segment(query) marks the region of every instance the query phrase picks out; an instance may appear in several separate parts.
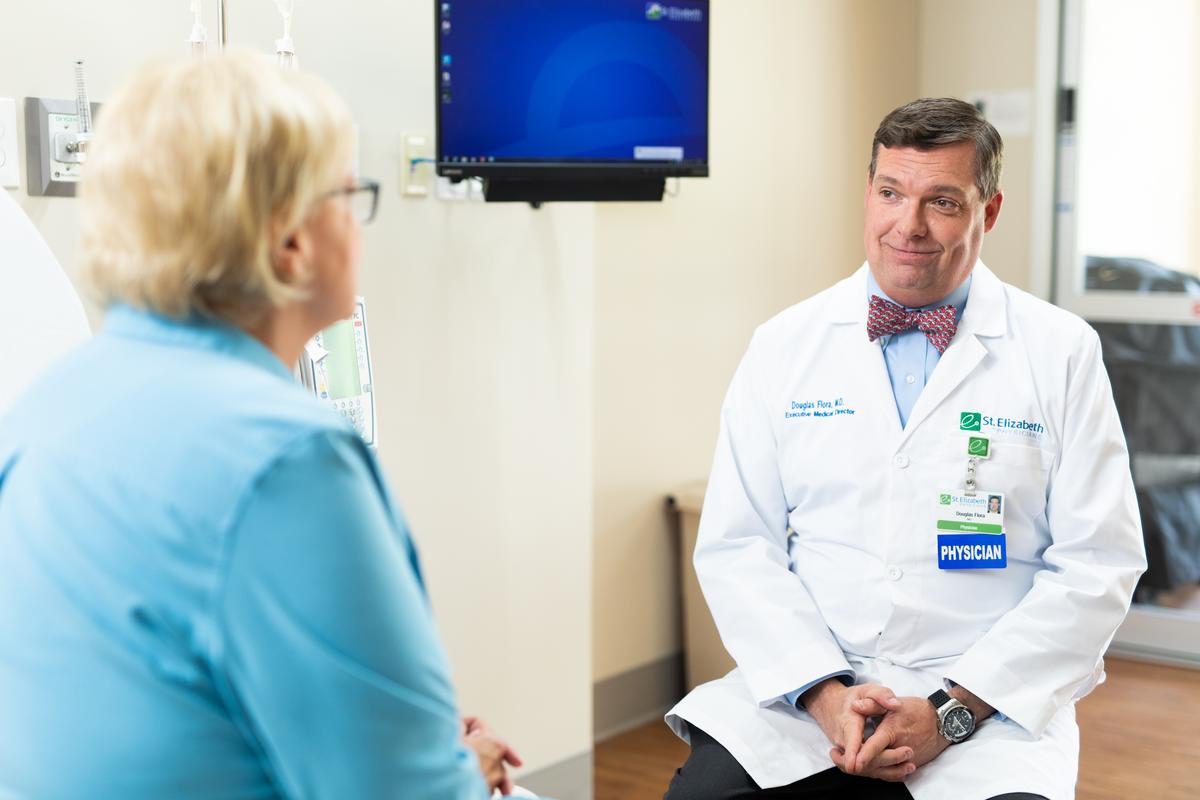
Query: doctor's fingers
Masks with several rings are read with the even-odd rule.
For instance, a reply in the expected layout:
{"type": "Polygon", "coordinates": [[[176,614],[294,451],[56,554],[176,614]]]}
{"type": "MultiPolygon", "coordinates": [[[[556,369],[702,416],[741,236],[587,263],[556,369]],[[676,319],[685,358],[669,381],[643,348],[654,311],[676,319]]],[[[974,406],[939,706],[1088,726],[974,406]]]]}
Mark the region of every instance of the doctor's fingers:
{"type": "Polygon", "coordinates": [[[873,717],[886,715],[888,713],[897,710],[898,706],[885,705],[873,698],[858,698],[851,703],[851,710],[865,717],[873,717]]]}
{"type": "MultiPolygon", "coordinates": [[[[863,744],[853,765],[856,774],[864,771],[881,758],[883,754],[899,744],[894,731],[891,727],[881,724],[863,744]]],[[[905,747],[897,747],[896,750],[907,750],[911,759],[912,749],[905,747]]]]}
{"type": "Polygon", "coordinates": [[[852,690],[855,696],[851,706],[854,711],[869,716],[881,715],[901,708],[902,704],[900,700],[891,689],[881,685],[871,684],[857,686],[852,690]]]}
{"type": "MultiPolygon", "coordinates": [[[[864,757],[865,753],[861,751],[857,759],[850,759],[847,754],[835,749],[830,755],[835,765],[842,771],[848,774],[895,782],[902,781],[916,770],[917,766],[913,760],[914,752],[910,746],[886,748],[876,754],[870,760],[864,757]]],[[[877,737],[872,736],[868,743],[877,737]]]]}
{"type": "Polygon", "coordinates": [[[830,750],[829,755],[830,759],[839,770],[848,774],[853,774],[855,757],[848,757],[844,750],[839,747],[835,747],[830,750]]]}
{"type": "Polygon", "coordinates": [[[911,747],[903,746],[883,750],[872,761],[865,761],[861,752],[859,758],[860,772],[870,775],[873,770],[889,767],[902,766],[913,759],[914,751],[911,747]]]}
{"type": "Polygon", "coordinates": [[[860,773],[862,776],[891,782],[901,782],[905,780],[915,772],[917,768],[914,762],[907,761],[900,764],[886,767],[868,768],[860,773]]]}
{"type": "Polygon", "coordinates": [[[861,769],[857,768],[852,760],[840,748],[833,748],[829,755],[835,766],[844,773],[894,782],[902,781],[916,770],[916,764],[904,756],[911,757],[912,751],[908,748],[898,748],[886,750],[872,763],[861,769]]]}
{"type": "Polygon", "coordinates": [[[863,743],[863,737],[865,722],[865,718],[854,713],[847,713],[842,716],[840,727],[840,736],[836,738],[833,744],[842,750],[851,765],[855,764],[863,743]]]}

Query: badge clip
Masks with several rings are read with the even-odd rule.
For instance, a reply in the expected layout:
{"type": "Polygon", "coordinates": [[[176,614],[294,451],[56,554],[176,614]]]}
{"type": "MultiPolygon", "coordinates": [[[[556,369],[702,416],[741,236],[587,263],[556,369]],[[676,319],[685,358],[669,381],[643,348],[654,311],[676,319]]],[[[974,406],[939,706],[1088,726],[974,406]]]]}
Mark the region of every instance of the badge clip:
{"type": "Polygon", "coordinates": [[[990,441],[987,437],[979,436],[968,436],[967,453],[968,457],[965,487],[967,496],[974,496],[977,488],[976,477],[977,464],[979,459],[986,459],[990,457],[990,441]]]}
{"type": "Polygon", "coordinates": [[[979,436],[969,436],[967,446],[967,455],[976,458],[986,459],[990,457],[990,441],[987,437],[979,436]]]}

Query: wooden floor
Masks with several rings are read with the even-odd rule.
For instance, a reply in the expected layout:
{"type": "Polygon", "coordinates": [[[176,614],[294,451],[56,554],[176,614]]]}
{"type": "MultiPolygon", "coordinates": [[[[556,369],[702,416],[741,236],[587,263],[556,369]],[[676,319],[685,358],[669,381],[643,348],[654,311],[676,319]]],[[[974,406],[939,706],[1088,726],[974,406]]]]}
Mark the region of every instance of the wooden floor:
{"type": "MultiPolygon", "coordinates": [[[[1107,661],[1109,680],[1079,704],[1077,710],[1081,731],[1081,760],[1076,800],[1198,800],[1200,791],[1200,671],[1111,659],[1107,661]]],[[[688,748],[662,724],[655,722],[599,744],[595,748],[595,800],[660,800],[675,769],[685,760],[688,748]]]]}

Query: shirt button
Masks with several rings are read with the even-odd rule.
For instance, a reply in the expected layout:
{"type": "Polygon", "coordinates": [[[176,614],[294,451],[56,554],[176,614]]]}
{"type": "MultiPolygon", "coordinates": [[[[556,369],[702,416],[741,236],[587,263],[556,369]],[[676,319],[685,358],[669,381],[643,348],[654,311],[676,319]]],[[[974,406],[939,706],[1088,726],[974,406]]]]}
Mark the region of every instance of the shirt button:
{"type": "Polygon", "coordinates": [[[916,382],[915,376],[911,375],[905,375],[905,382],[910,385],[916,382]]]}
{"type": "Polygon", "coordinates": [[[900,469],[906,469],[910,462],[909,457],[903,454],[900,454],[895,457],[894,462],[895,466],[900,469]]]}
{"type": "Polygon", "coordinates": [[[887,571],[887,575],[890,580],[895,581],[899,580],[903,576],[903,572],[898,566],[890,566],[887,571]]]}

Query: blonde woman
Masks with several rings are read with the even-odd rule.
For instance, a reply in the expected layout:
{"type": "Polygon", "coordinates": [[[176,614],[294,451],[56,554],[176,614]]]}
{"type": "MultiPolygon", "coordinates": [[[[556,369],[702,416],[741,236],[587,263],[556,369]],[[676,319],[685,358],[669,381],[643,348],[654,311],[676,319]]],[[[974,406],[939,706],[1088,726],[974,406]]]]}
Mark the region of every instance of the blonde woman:
{"type": "Polygon", "coordinates": [[[485,725],[460,720],[408,530],[371,453],[350,427],[298,387],[290,372],[310,336],[353,311],[362,225],[374,216],[379,186],[352,175],[354,136],[348,112],[328,87],[311,77],[279,70],[257,55],[238,54],[197,62],[164,64],[142,71],[105,106],[81,192],[85,277],[107,312],[101,333],[54,368],[0,422],[0,796],[8,798],[486,798],[489,788],[509,789],[504,766],[517,758],[485,725]]]}

